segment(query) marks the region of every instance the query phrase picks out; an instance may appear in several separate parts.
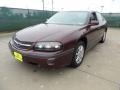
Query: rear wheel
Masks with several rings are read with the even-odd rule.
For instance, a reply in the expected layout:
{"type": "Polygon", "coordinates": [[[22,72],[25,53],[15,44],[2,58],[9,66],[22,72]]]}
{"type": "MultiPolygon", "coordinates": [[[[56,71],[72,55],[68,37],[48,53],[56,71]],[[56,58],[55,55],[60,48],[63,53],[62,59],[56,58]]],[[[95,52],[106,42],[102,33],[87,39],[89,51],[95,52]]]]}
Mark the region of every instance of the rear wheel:
{"type": "Polygon", "coordinates": [[[73,59],[71,63],[71,67],[77,68],[76,67],[80,66],[80,65],[82,62],[84,57],[85,51],[85,43],[82,41],[80,41],[77,45],[74,52],[73,59]]]}
{"type": "Polygon", "coordinates": [[[103,36],[100,42],[100,43],[104,43],[106,39],[106,31],[104,31],[103,36]]]}

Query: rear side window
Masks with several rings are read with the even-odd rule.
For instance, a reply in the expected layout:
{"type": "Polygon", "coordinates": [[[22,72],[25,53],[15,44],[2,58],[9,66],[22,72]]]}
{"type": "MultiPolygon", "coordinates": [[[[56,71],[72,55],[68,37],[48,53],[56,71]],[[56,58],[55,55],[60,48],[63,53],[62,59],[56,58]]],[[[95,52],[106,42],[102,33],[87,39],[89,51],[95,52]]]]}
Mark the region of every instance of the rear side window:
{"type": "Polygon", "coordinates": [[[97,13],[91,13],[90,19],[93,20],[97,21],[98,20],[96,14],[97,13]]]}
{"type": "Polygon", "coordinates": [[[99,21],[100,22],[104,22],[105,20],[103,16],[99,13],[97,13],[97,17],[99,21]]]}

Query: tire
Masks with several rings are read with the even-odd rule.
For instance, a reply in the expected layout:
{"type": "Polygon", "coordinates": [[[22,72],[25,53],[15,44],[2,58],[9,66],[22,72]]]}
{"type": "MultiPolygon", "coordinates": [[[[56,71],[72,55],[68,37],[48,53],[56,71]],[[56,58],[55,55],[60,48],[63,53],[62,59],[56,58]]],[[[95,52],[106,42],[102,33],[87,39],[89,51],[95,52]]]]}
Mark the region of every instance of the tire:
{"type": "Polygon", "coordinates": [[[106,39],[106,31],[104,31],[102,38],[100,42],[100,43],[104,43],[106,39]]]}
{"type": "Polygon", "coordinates": [[[76,46],[73,54],[73,58],[70,66],[74,68],[75,68],[81,65],[82,61],[83,61],[85,53],[85,43],[82,41],[80,41],[76,46]]]}

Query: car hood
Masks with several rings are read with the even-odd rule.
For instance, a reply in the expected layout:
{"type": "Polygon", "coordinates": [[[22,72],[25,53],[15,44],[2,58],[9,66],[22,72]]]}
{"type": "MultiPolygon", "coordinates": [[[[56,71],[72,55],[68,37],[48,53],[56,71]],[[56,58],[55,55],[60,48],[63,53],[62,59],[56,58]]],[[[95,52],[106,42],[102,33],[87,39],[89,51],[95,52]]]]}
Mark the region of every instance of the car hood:
{"type": "Polygon", "coordinates": [[[24,29],[16,33],[16,38],[21,41],[31,42],[44,41],[59,41],[61,40],[66,36],[76,31],[77,30],[78,30],[83,26],[67,25],[63,25],[49,24],[37,24],[39,25],[32,26],[24,29]]]}

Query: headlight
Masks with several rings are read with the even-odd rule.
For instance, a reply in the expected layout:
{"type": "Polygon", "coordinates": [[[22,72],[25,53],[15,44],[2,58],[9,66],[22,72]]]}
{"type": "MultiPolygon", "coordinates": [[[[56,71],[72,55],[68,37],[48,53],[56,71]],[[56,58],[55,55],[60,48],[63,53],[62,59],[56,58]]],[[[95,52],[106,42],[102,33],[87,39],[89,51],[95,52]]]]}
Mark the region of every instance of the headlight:
{"type": "Polygon", "coordinates": [[[42,51],[57,51],[61,49],[62,49],[62,44],[59,42],[38,42],[37,44],[36,42],[35,49],[35,50],[42,51]]]}

